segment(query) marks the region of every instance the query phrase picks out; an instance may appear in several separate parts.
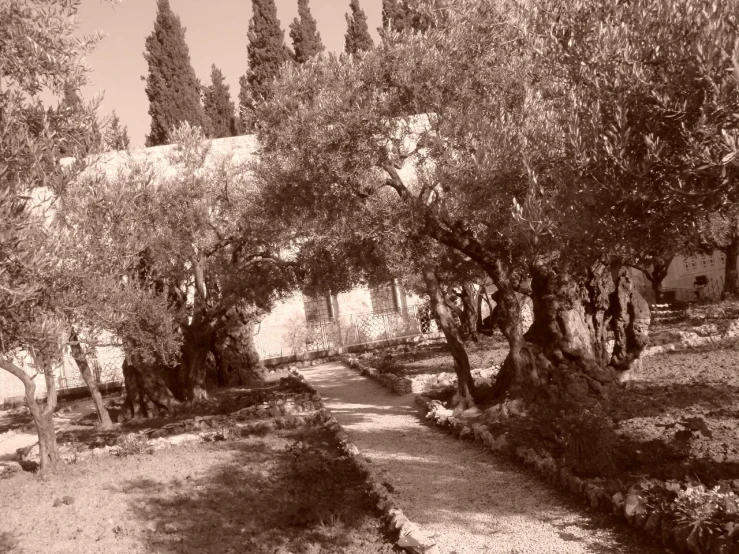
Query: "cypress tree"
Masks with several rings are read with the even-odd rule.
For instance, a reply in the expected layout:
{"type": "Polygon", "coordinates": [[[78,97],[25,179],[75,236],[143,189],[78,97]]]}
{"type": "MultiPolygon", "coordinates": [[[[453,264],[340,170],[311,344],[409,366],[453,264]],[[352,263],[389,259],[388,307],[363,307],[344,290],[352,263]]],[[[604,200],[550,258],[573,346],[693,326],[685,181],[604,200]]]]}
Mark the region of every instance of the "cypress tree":
{"type": "Polygon", "coordinates": [[[221,71],[213,63],[211,74],[211,85],[205,87],[204,93],[204,107],[205,113],[210,121],[210,137],[215,138],[229,137],[233,135],[232,129],[234,116],[234,104],[231,99],[229,88],[221,71]]]}
{"type": "Polygon", "coordinates": [[[309,5],[309,0],[298,0],[298,18],[294,19],[290,26],[290,36],[292,40],[295,60],[298,64],[302,64],[325,50],[320,34],[317,29],[317,24],[311,13],[309,5]]]}
{"type": "Polygon", "coordinates": [[[240,90],[238,96],[238,125],[237,123],[238,134],[244,134],[253,130],[253,113],[255,108],[255,104],[252,98],[250,86],[246,75],[242,75],[239,79],[240,90]]]}
{"type": "MultiPolygon", "coordinates": [[[[253,15],[249,23],[248,34],[249,43],[247,48],[249,66],[246,77],[249,87],[249,96],[252,103],[258,103],[270,97],[271,84],[278,73],[281,65],[290,59],[290,53],[284,43],[284,33],[280,25],[274,0],[252,0],[253,15]]],[[[248,110],[251,106],[244,105],[248,110]]]]}
{"type": "Polygon", "coordinates": [[[359,0],[351,0],[350,6],[351,14],[346,14],[347,30],[345,37],[345,53],[353,55],[370,50],[375,46],[369,33],[366,14],[359,4],[359,0]]]}
{"type": "Polygon", "coordinates": [[[120,120],[115,111],[113,111],[112,117],[104,137],[106,146],[112,150],[128,150],[130,144],[130,140],[127,131],[127,127],[121,125],[120,120]]]}
{"type": "Polygon", "coordinates": [[[167,144],[170,130],[186,120],[192,125],[208,129],[208,122],[200,100],[201,87],[190,61],[189,50],[185,41],[185,30],[182,26],[179,18],[170,8],[169,0],[157,0],[157,14],[153,32],[146,39],[144,56],[148,62],[149,74],[146,80],[146,92],[150,102],[149,113],[152,119],[150,133],[146,138],[146,146],[153,146],[167,144]]]}

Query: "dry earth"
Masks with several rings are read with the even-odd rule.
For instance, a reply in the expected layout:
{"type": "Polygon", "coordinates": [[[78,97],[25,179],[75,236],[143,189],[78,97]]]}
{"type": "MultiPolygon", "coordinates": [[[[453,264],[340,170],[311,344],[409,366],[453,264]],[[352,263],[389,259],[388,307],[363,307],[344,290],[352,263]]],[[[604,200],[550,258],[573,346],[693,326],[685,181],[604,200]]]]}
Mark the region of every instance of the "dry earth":
{"type": "Polygon", "coordinates": [[[373,507],[369,504],[362,481],[345,462],[333,467],[333,482],[321,484],[333,493],[316,497],[312,483],[289,462],[288,449],[296,440],[336,458],[338,451],[330,434],[319,429],[303,429],[234,441],[186,446],[124,458],[106,458],[66,467],[60,475],[44,481],[27,472],[0,481],[0,553],[116,554],[233,553],[266,554],[388,554],[393,551],[385,542],[373,507]],[[316,500],[306,507],[306,500],[316,500]]]}

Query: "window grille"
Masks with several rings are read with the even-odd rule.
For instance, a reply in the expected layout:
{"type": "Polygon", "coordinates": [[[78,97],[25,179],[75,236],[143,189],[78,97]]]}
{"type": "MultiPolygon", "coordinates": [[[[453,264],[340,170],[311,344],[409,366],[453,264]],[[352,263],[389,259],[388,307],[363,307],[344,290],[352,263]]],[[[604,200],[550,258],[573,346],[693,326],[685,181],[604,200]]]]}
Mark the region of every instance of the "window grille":
{"type": "Polygon", "coordinates": [[[338,303],[333,295],[310,297],[304,295],[304,305],[306,320],[310,322],[314,321],[334,319],[338,311],[338,303]]]}
{"type": "Polygon", "coordinates": [[[383,312],[398,311],[398,306],[392,284],[391,284],[370,288],[370,293],[372,310],[376,312],[383,312]]]}

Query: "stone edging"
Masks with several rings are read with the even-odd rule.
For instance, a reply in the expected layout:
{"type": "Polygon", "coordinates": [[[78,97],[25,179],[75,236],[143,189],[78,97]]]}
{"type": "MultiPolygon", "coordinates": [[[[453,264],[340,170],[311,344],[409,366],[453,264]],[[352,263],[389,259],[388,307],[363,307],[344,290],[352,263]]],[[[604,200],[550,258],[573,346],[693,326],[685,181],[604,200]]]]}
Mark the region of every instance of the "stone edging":
{"type": "Polygon", "coordinates": [[[411,379],[387,373],[381,373],[376,369],[353,358],[346,356],[341,356],[340,361],[350,368],[358,370],[363,375],[376,381],[386,388],[398,395],[403,395],[412,393],[413,383],[411,379]]]}
{"type": "MultiPolygon", "coordinates": [[[[319,394],[298,374],[292,374],[288,378],[297,379],[308,388],[309,392],[292,393],[287,400],[275,400],[246,407],[229,414],[204,416],[195,416],[189,419],[171,423],[157,429],[145,429],[117,437],[123,444],[97,447],[84,450],[69,450],[60,444],[60,457],[63,462],[70,464],[85,462],[91,459],[112,455],[117,456],[125,453],[126,443],[132,444],[138,441],[139,448],[155,451],[174,446],[196,442],[211,442],[246,436],[279,428],[291,428],[314,424],[320,420],[320,412],[323,408],[323,402],[319,394]]],[[[36,442],[33,446],[17,449],[17,461],[0,462],[0,475],[12,474],[38,462],[29,454],[38,446],[36,442]]]]}
{"type": "MultiPolygon", "coordinates": [[[[387,528],[391,532],[395,542],[399,543],[404,539],[417,543],[422,546],[412,547],[411,551],[418,554],[439,554],[438,548],[416,524],[412,523],[394,503],[392,496],[383,484],[370,464],[350,438],[336,418],[332,415],[329,409],[324,406],[319,412],[324,422],[324,426],[334,435],[342,450],[350,459],[367,483],[369,494],[383,515],[387,528]]],[[[301,374],[300,377],[308,387],[320,395],[301,374]]]]}
{"type": "Polygon", "coordinates": [[[644,489],[637,484],[631,487],[626,493],[618,492],[611,496],[604,487],[604,479],[581,478],[571,473],[569,469],[559,466],[553,458],[524,446],[509,445],[505,435],[495,438],[482,422],[468,425],[452,415],[452,411],[444,408],[441,403],[419,394],[415,401],[426,413],[426,418],[460,438],[468,438],[482,443],[493,452],[504,452],[540,474],[549,481],[588,501],[591,507],[602,510],[623,518],[631,525],[661,540],[663,544],[675,546],[680,552],[689,552],[693,554],[739,554],[739,538],[739,528],[726,529],[725,533],[701,537],[690,524],[678,524],[672,517],[650,510],[645,502],[644,489]]]}

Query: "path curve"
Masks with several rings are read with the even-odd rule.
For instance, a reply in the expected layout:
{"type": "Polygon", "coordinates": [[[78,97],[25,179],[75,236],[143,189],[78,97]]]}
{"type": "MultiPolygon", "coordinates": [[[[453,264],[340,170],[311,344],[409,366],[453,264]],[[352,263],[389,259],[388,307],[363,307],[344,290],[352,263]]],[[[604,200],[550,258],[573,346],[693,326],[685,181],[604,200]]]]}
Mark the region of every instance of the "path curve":
{"type": "Polygon", "coordinates": [[[420,525],[437,543],[442,554],[657,554],[667,552],[663,546],[650,546],[648,540],[637,535],[627,528],[614,528],[606,515],[590,513],[534,476],[529,475],[474,443],[465,442],[424,424],[413,402],[413,395],[397,396],[340,363],[327,363],[304,370],[305,377],[322,395],[325,403],[366,457],[387,476],[396,490],[398,505],[410,520],[420,525]]]}

